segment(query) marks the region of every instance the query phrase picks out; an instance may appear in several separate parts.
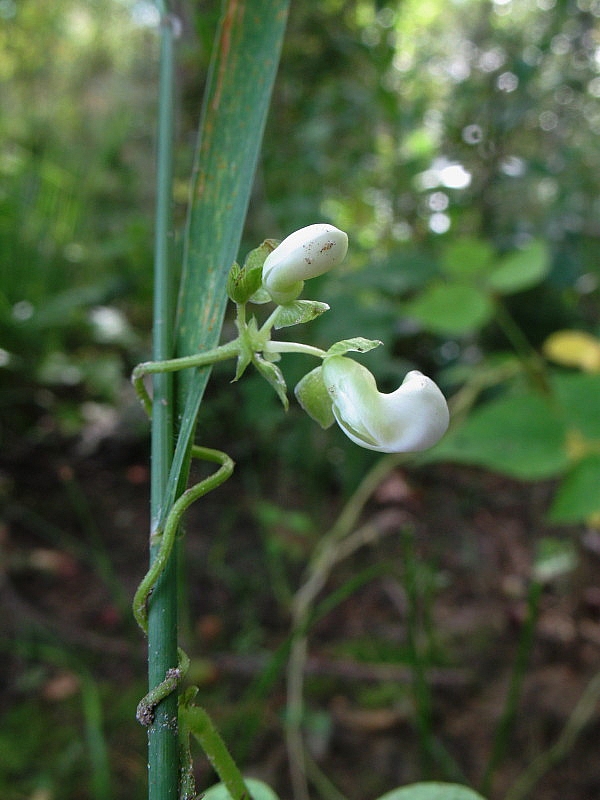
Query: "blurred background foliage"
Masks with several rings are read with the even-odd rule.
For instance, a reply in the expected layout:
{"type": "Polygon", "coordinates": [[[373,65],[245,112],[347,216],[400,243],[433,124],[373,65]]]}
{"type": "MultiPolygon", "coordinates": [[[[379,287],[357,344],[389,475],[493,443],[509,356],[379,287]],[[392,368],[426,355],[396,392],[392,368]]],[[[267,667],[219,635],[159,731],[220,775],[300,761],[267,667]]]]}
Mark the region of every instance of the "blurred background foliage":
{"type": "MultiPolygon", "coordinates": [[[[502,355],[519,358],[531,374],[547,367],[529,363],[550,333],[564,327],[597,333],[597,264],[600,98],[597,13],[593,2],[437,2],[393,4],[333,1],[293,10],[244,242],[248,249],[267,236],[279,236],[316,219],[328,219],[349,232],[352,246],[344,273],[326,277],[310,288],[335,308],[305,334],[326,342],[354,334],[381,338],[386,345],[368,360],[385,388],[393,386],[409,365],[434,373],[451,393],[502,355]]],[[[60,2],[48,8],[33,0],[3,0],[0,60],[3,102],[0,118],[2,187],[0,224],[2,365],[2,403],[11,416],[10,430],[43,437],[49,430],[77,433],[83,401],[115,404],[132,363],[145,354],[148,342],[156,48],[154,8],[148,2],[60,2]]],[[[218,3],[183,4],[179,71],[180,113],[176,195],[179,224],[183,224],[192,146],[218,3]]],[[[239,419],[239,437],[281,425],[281,415],[255,420],[263,388],[254,380],[240,390],[249,419],[239,419]]],[[[291,381],[306,368],[290,365],[291,381]]],[[[284,427],[292,440],[296,419],[284,427]]]]}
{"type": "MultiPolygon", "coordinates": [[[[327,0],[294,4],[244,239],[244,250],[317,220],[330,221],[349,232],[350,252],[342,270],[307,284],[307,297],[328,301],[333,309],[300,334],[321,347],[357,334],[386,343],[364,358],[385,391],[396,387],[407,369],[416,367],[436,378],[452,401],[455,428],[427,459],[480,465],[522,479],[562,478],[549,515],[556,522],[592,521],[600,511],[600,324],[598,303],[600,212],[600,5],[597,0],[403,0],[327,0]]],[[[5,459],[68,443],[92,450],[104,434],[145,439],[147,427],[128,386],[131,367],[149,353],[157,43],[155,9],[147,0],[0,0],[0,439],[5,459]]],[[[200,431],[208,446],[229,447],[241,466],[239,479],[248,491],[267,495],[274,473],[281,493],[309,497],[316,516],[330,505],[322,481],[346,494],[376,457],[350,445],[338,431],[322,432],[294,406],[286,417],[268,386],[253,375],[232,387],[230,366],[217,367],[203,408],[200,431]]],[[[181,237],[197,121],[219,2],[180,1],[176,191],[176,250],[181,237]]],[[[102,781],[102,751],[94,737],[95,705],[85,707],[97,778],[93,798],[109,797],[102,781]]],[[[25,797],[10,787],[26,760],[23,748],[3,775],[2,797],[25,797]]],[[[308,368],[302,356],[283,363],[291,387],[308,368]]],[[[277,573],[281,553],[270,553],[270,568],[277,573]]]]}

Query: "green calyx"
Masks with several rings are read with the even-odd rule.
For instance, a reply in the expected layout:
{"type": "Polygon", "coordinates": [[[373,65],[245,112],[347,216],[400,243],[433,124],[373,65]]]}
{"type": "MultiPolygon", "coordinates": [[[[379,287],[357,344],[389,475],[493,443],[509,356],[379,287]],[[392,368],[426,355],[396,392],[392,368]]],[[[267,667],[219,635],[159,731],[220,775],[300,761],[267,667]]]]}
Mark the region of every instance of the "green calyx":
{"type": "Polygon", "coordinates": [[[270,302],[271,298],[266,291],[261,290],[263,265],[267,257],[278,246],[278,241],[273,239],[266,239],[260,246],[249,252],[242,267],[235,261],[228,276],[227,287],[227,294],[232,301],[237,304],[244,304],[248,302],[259,303],[270,302]]]}

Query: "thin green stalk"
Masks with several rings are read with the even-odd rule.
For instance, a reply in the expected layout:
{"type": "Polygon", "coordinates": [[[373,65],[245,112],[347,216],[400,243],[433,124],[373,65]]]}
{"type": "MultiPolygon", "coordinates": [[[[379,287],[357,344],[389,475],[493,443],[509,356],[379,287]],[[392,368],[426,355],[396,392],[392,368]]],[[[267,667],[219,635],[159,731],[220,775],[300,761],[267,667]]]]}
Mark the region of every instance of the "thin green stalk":
{"type": "Polygon", "coordinates": [[[495,299],[495,314],[497,323],[512,346],[529,374],[534,385],[538,387],[543,393],[548,393],[549,389],[545,365],[543,360],[528,340],[509,312],[505,304],[499,297],[495,299]]]}
{"type": "Polygon", "coordinates": [[[431,695],[425,672],[425,662],[419,637],[421,627],[420,606],[424,599],[419,575],[419,565],[417,561],[412,534],[405,531],[403,537],[403,550],[405,575],[404,584],[408,602],[407,625],[407,636],[414,695],[416,706],[416,724],[418,732],[422,778],[428,778],[431,772],[434,743],[432,728],[432,706],[431,695]]]}
{"type": "Polygon", "coordinates": [[[185,721],[190,731],[200,744],[209,758],[221,781],[226,787],[233,800],[248,800],[249,796],[242,776],[226,745],[206,711],[198,706],[193,706],[185,710],[185,721]]]}
{"type": "MultiPolygon", "coordinates": [[[[165,3],[159,0],[158,5],[161,16],[161,29],[156,181],[157,185],[154,263],[154,289],[153,360],[167,360],[173,353],[173,310],[172,283],[169,241],[172,230],[172,186],[174,95],[174,47],[175,31],[165,3]]],[[[148,662],[149,690],[153,690],[178,663],[177,636],[177,582],[176,560],[172,557],[158,581],[148,606],[148,662]]],[[[175,800],[178,793],[179,771],[179,757],[177,723],[177,695],[172,692],[155,709],[154,722],[148,727],[148,800],[175,800]]],[[[151,542],[162,508],[173,454],[173,379],[169,372],[153,375],[151,510],[151,542]]],[[[150,564],[156,559],[160,545],[150,545],[150,564]]]]}
{"type": "Polygon", "coordinates": [[[524,677],[533,643],[533,639],[539,611],[539,603],[543,585],[538,581],[534,581],[530,587],[527,606],[528,614],[520,638],[504,709],[495,734],[490,757],[481,785],[481,793],[485,796],[489,796],[495,771],[505,754],[516,715],[524,677]]]}
{"type": "Polygon", "coordinates": [[[91,772],[91,789],[93,800],[109,800],[113,796],[112,791],[108,751],[103,728],[103,719],[101,699],[98,687],[92,677],[86,673],[82,675],[81,690],[85,727],[85,732],[89,753],[91,772]]]}
{"type": "Polygon", "coordinates": [[[554,766],[567,756],[574,746],[577,738],[593,718],[600,695],[600,671],[589,682],[558,737],[551,747],[542,753],[532,761],[506,794],[504,800],[525,800],[533,795],[531,793],[537,782],[554,766]]]}
{"type": "Polygon", "coordinates": [[[266,353],[280,354],[285,353],[302,353],[323,359],[327,352],[315,346],[295,342],[275,341],[270,341],[265,344],[264,351],[266,353]]]}

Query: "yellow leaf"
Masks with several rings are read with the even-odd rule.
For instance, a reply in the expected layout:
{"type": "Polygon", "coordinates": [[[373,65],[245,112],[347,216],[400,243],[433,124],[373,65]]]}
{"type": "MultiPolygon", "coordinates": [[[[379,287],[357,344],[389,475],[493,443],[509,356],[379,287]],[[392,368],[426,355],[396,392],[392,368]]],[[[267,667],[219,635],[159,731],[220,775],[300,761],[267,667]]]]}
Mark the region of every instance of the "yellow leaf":
{"type": "Polygon", "coordinates": [[[570,330],[553,332],[546,340],[543,346],[543,353],[548,359],[565,366],[579,367],[582,371],[593,373],[600,372],[600,342],[596,337],[582,331],[570,330]]]}

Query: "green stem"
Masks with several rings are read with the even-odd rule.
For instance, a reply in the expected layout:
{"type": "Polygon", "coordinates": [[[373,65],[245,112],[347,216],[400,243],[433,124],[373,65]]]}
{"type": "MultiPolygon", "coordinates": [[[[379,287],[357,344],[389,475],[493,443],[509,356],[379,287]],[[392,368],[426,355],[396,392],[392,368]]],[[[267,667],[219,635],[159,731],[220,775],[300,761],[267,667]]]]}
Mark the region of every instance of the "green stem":
{"type": "MultiPolygon", "coordinates": [[[[171,289],[169,242],[172,225],[172,185],[174,97],[174,45],[175,33],[165,2],[158,2],[161,15],[161,29],[156,178],[157,189],[154,258],[153,356],[155,360],[167,360],[173,353],[172,328],[173,299],[171,289]]],[[[160,684],[177,663],[177,602],[175,565],[172,560],[156,585],[148,613],[148,670],[150,691],[160,684]]],[[[159,704],[148,731],[148,800],[175,800],[178,794],[179,762],[177,727],[177,697],[172,693],[159,704]]],[[[173,383],[171,374],[161,373],[153,377],[151,508],[152,525],[160,514],[171,464],[173,449],[173,383]]],[[[150,565],[155,561],[159,548],[155,544],[150,551],[150,565]]]]}
{"type": "Polygon", "coordinates": [[[407,641],[413,684],[413,690],[416,706],[416,721],[419,743],[421,775],[426,779],[430,776],[432,756],[434,745],[432,730],[432,708],[431,695],[425,672],[425,661],[422,645],[419,640],[422,623],[420,610],[423,600],[423,589],[420,585],[419,576],[419,567],[412,534],[404,531],[403,540],[404,572],[404,585],[408,603],[407,616],[407,641]]]}
{"type": "Polygon", "coordinates": [[[266,337],[264,338],[268,338],[272,329],[276,322],[279,311],[280,306],[277,306],[260,328],[260,333],[266,337]]]}
{"type": "Polygon", "coordinates": [[[270,341],[265,344],[263,351],[265,353],[301,353],[311,355],[323,359],[326,355],[326,351],[311,345],[293,342],[274,341],[270,341]]]}
{"type": "Polygon", "coordinates": [[[539,611],[539,603],[543,587],[540,582],[534,581],[530,587],[527,606],[528,615],[523,627],[513,668],[504,709],[495,734],[490,757],[481,785],[481,793],[485,796],[490,795],[494,773],[505,754],[516,715],[524,677],[532,647],[534,634],[539,611]]]}
{"type": "Polygon", "coordinates": [[[567,756],[575,744],[576,739],[590,722],[594,715],[600,695],[600,671],[589,682],[557,739],[549,749],[543,752],[532,761],[506,794],[504,800],[524,800],[530,796],[535,785],[543,776],[546,772],[567,756]]]}
{"type": "Polygon", "coordinates": [[[226,787],[232,800],[250,800],[250,796],[241,773],[226,746],[223,740],[206,711],[197,705],[184,709],[185,723],[191,733],[197,740],[206,754],[221,781],[226,787]]]}
{"type": "Polygon", "coordinates": [[[504,302],[496,297],[495,304],[496,321],[522,362],[525,368],[529,374],[534,385],[538,386],[542,392],[548,393],[549,389],[544,362],[524,334],[509,312],[504,302]]]}
{"type": "Polygon", "coordinates": [[[153,415],[153,403],[144,384],[144,376],[149,375],[155,376],[155,380],[164,373],[173,373],[183,369],[196,368],[211,366],[215,363],[237,357],[240,349],[239,338],[226,344],[201,353],[175,358],[168,358],[140,363],[134,369],[132,375],[132,383],[149,416],[153,415]]]}

